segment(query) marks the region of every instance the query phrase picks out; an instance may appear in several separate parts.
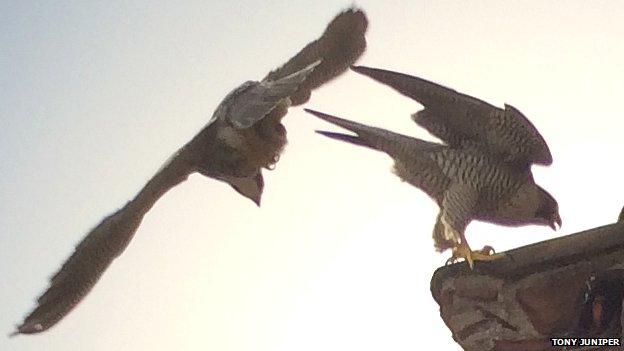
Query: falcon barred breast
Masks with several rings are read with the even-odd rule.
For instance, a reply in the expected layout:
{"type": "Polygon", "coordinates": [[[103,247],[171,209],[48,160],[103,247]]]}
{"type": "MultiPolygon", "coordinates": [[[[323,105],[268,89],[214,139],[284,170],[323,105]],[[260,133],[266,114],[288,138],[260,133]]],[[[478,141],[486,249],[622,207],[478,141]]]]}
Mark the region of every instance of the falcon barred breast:
{"type": "Polygon", "coordinates": [[[338,15],[330,22],[322,36],[306,46],[281,67],[270,72],[262,81],[247,81],[229,93],[216,109],[208,124],[193,138],[173,155],[157,173],[152,177],[136,196],[123,207],[105,218],[77,245],[74,252],[51,279],[49,288],[38,298],[36,307],[25,319],[12,335],[37,333],[47,330],[61,320],[85,297],[114,259],[123,252],[134,235],[144,216],[160,197],[173,187],[187,179],[190,174],[197,172],[211,178],[228,183],[236,191],[259,205],[264,185],[261,168],[272,169],[286,143],[286,132],[281,121],[290,106],[304,104],[309,98],[312,90],[320,86],[344,72],[359,58],[366,48],[365,34],[368,22],[364,12],[358,9],[348,9],[338,15]]]}
{"type": "Polygon", "coordinates": [[[547,165],[552,164],[552,157],[547,145],[537,130],[521,112],[508,104],[501,109],[480,100],[423,79],[395,72],[365,67],[351,67],[354,71],[363,74],[389,86],[422,104],[425,108],[411,116],[415,122],[443,141],[444,144],[430,142],[358,123],[308,109],[306,111],[326,121],[351,131],[356,135],[322,131],[317,132],[328,137],[385,152],[394,159],[394,171],[403,180],[421,189],[437,203],[440,209],[433,231],[434,244],[438,251],[453,249],[453,259],[464,258],[472,269],[474,260],[491,260],[501,256],[491,254],[491,248],[475,251],[471,251],[464,234],[467,225],[474,219],[507,226],[536,225],[548,225],[554,229],[561,225],[557,201],[545,190],[535,183],[531,170],[532,163],[547,165]]]}

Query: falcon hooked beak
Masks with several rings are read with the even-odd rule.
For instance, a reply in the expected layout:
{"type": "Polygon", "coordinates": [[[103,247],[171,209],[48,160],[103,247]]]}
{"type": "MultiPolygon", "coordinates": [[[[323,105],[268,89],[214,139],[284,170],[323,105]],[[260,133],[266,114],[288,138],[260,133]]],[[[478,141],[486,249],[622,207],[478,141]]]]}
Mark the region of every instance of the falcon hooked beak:
{"type": "Polygon", "coordinates": [[[549,225],[552,229],[556,231],[556,230],[560,229],[562,225],[562,221],[560,216],[558,212],[554,212],[550,220],[549,225]]]}

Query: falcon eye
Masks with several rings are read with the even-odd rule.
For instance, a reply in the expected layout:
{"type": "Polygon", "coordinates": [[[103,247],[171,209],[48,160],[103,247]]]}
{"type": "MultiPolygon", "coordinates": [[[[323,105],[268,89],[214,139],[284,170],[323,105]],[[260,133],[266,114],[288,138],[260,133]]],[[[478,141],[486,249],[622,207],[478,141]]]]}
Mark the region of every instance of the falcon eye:
{"type": "Polygon", "coordinates": [[[534,214],[536,218],[539,218],[549,220],[552,218],[554,212],[555,212],[553,208],[546,203],[542,203],[538,208],[534,214]]]}

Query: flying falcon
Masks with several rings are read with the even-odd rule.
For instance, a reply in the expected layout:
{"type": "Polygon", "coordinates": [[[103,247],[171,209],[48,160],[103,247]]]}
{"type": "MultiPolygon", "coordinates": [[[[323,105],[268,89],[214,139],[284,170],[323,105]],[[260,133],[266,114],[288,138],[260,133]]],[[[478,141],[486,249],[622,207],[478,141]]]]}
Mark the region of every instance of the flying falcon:
{"type": "Polygon", "coordinates": [[[403,180],[421,189],[437,203],[440,209],[433,232],[434,245],[440,251],[453,249],[453,259],[464,258],[472,269],[474,260],[491,260],[501,256],[492,254],[489,246],[479,251],[471,251],[464,234],[467,225],[474,219],[509,226],[534,225],[548,225],[554,229],[561,225],[557,202],[549,193],[534,182],[530,167],[533,163],[547,165],[552,164],[552,157],[544,140],[533,125],[515,108],[509,105],[501,109],[480,100],[423,79],[385,70],[353,66],[353,70],[390,86],[401,93],[414,99],[426,108],[411,116],[415,122],[443,141],[445,144],[430,142],[354,122],[311,110],[306,111],[322,119],[355,133],[355,135],[323,131],[317,132],[328,137],[385,152],[395,160],[394,171],[403,180]]]}
{"type": "Polygon", "coordinates": [[[310,43],[281,67],[271,72],[263,80],[245,82],[228,94],[216,109],[208,124],[191,140],[174,154],[134,198],[123,207],[105,218],[79,243],[71,256],[51,279],[49,288],[38,298],[36,307],[12,335],[37,333],[47,330],[61,320],[86,296],[113,260],[125,250],[145,215],[158,199],[174,186],[186,180],[189,175],[196,172],[229,184],[240,194],[250,199],[259,206],[263,189],[262,168],[272,169],[286,143],[286,132],[281,120],[285,115],[289,106],[300,105],[308,101],[311,91],[346,71],[361,55],[366,48],[365,33],[368,22],[364,13],[358,9],[348,9],[333,19],[319,39],[310,43]]]}

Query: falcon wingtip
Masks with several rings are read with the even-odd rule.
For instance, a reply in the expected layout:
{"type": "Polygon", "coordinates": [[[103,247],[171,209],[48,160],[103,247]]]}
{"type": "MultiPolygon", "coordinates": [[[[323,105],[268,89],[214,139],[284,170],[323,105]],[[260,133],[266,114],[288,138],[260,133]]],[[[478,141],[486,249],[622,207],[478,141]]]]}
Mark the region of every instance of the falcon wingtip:
{"type": "Polygon", "coordinates": [[[353,71],[362,74],[366,74],[364,73],[370,70],[370,68],[369,67],[358,65],[351,65],[350,68],[353,71]]]}
{"type": "Polygon", "coordinates": [[[318,111],[306,108],[304,108],[304,111],[315,116],[316,117],[326,121],[346,128],[343,124],[348,124],[350,121],[345,120],[341,118],[331,115],[318,111]]]}

